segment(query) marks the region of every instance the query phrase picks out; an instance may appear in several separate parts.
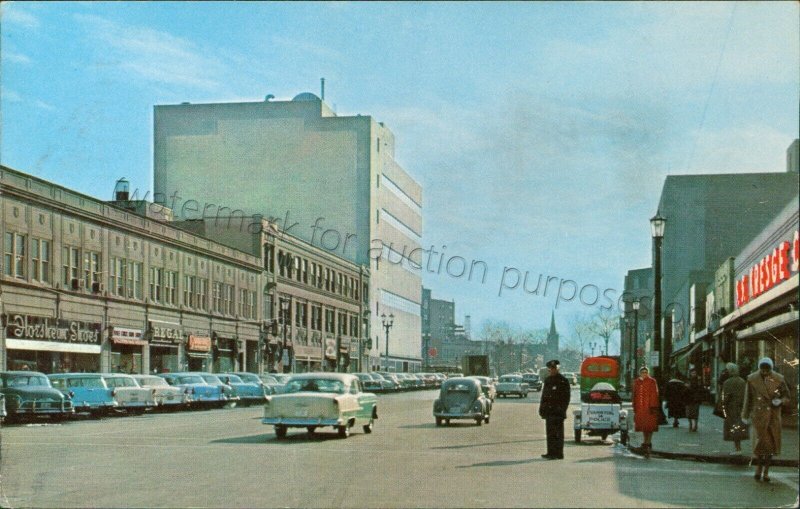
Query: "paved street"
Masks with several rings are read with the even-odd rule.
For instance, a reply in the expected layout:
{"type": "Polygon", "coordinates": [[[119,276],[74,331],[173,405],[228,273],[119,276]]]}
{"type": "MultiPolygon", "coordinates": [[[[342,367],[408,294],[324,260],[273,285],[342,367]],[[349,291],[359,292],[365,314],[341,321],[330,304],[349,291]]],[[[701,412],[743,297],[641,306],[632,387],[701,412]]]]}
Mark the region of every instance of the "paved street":
{"type": "Polygon", "coordinates": [[[526,399],[498,399],[489,424],[479,427],[468,421],[437,429],[430,412],[435,391],[379,396],[379,419],[372,436],[357,430],[345,441],[326,429],[314,436],[292,429],[284,442],[275,440],[272,429],[260,423],[261,407],[75,421],[59,425],[8,426],[2,429],[2,507],[532,507],[778,507],[796,504],[798,495],[797,469],[775,468],[771,484],[755,483],[748,467],[637,457],[610,439],[605,444],[593,437],[578,445],[568,440],[563,461],[544,461],[539,456],[545,449],[544,427],[536,415],[537,392],[526,399]]]}

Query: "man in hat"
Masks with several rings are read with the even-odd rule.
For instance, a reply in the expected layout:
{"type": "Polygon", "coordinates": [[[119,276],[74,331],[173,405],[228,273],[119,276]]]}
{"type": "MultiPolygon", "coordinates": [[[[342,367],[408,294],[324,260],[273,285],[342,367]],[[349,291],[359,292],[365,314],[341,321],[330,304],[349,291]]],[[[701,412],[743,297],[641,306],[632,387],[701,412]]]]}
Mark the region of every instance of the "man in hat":
{"type": "Polygon", "coordinates": [[[549,460],[563,459],[564,433],[564,421],[566,417],[566,411],[569,405],[571,388],[569,383],[565,377],[559,373],[560,362],[554,359],[546,363],[549,373],[543,384],[539,413],[540,417],[546,420],[547,452],[541,456],[549,460]]]}

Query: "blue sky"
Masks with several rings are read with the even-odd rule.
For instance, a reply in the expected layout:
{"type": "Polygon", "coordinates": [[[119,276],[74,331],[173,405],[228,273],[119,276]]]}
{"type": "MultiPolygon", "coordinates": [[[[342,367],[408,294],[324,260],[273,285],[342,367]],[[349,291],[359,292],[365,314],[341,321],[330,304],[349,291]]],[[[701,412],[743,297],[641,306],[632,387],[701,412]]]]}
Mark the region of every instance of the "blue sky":
{"type": "MultiPolygon", "coordinates": [[[[521,287],[497,296],[503,267],[513,267],[531,276],[554,276],[619,292],[626,269],[649,266],[650,246],[648,218],[654,214],[664,176],[671,174],[764,171],[783,171],[786,146],[798,135],[799,11],[797,2],[641,3],[538,2],[528,3],[53,3],[3,2],[2,8],[2,133],[0,159],[9,166],[101,198],[109,197],[116,179],[125,176],[141,190],[152,187],[152,107],[156,104],[262,100],[267,93],[286,100],[303,91],[319,92],[319,77],[326,77],[326,100],[342,115],[370,114],[394,130],[399,163],[424,186],[424,243],[469,260],[484,260],[489,268],[486,284],[429,273],[422,280],[437,297],[456,301],[457,315],[472,314],[474,325],[489,317],[533,328],[547,327],[555,301],[551,288],[547,297],[523,294],[521,287]]],[[[559,328],[566,333],[573,318],[597,310],[576,301],[560,304],[555,314],[559,328]]]]}

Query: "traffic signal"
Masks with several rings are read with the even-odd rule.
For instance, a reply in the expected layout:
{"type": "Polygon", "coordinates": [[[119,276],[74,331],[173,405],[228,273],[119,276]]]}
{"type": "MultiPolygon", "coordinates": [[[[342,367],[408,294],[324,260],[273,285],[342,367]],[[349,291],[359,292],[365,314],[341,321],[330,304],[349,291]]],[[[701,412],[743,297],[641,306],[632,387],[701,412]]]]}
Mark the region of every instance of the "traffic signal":
{"type": "Polygon", "coordinates": [[[372,348],[372,341],[371,337],[367,337],[365,341],[365,349],[367,350],[371,350],[372,348]]]}

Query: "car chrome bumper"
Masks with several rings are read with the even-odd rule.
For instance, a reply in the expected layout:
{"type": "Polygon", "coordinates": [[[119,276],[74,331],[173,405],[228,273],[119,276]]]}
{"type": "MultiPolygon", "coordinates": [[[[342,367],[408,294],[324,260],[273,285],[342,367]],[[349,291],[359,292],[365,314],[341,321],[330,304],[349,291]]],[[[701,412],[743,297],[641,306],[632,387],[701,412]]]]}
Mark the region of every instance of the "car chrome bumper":
{"type": "Polygon", "coordinates": [[[262,418],[262,424],[269,425],[277,425],[301,427],[312,426],[336,426],[341,425],[345,422],[341,419],[303,418],[262,418]]]}
{"type": "Polygon", "coordinates": [[[449,418],[455,418],[474,419],[481,418],[485,415],[481,412],[458,413],[442,412],[434,412],[434,417],[449,418]]]}

